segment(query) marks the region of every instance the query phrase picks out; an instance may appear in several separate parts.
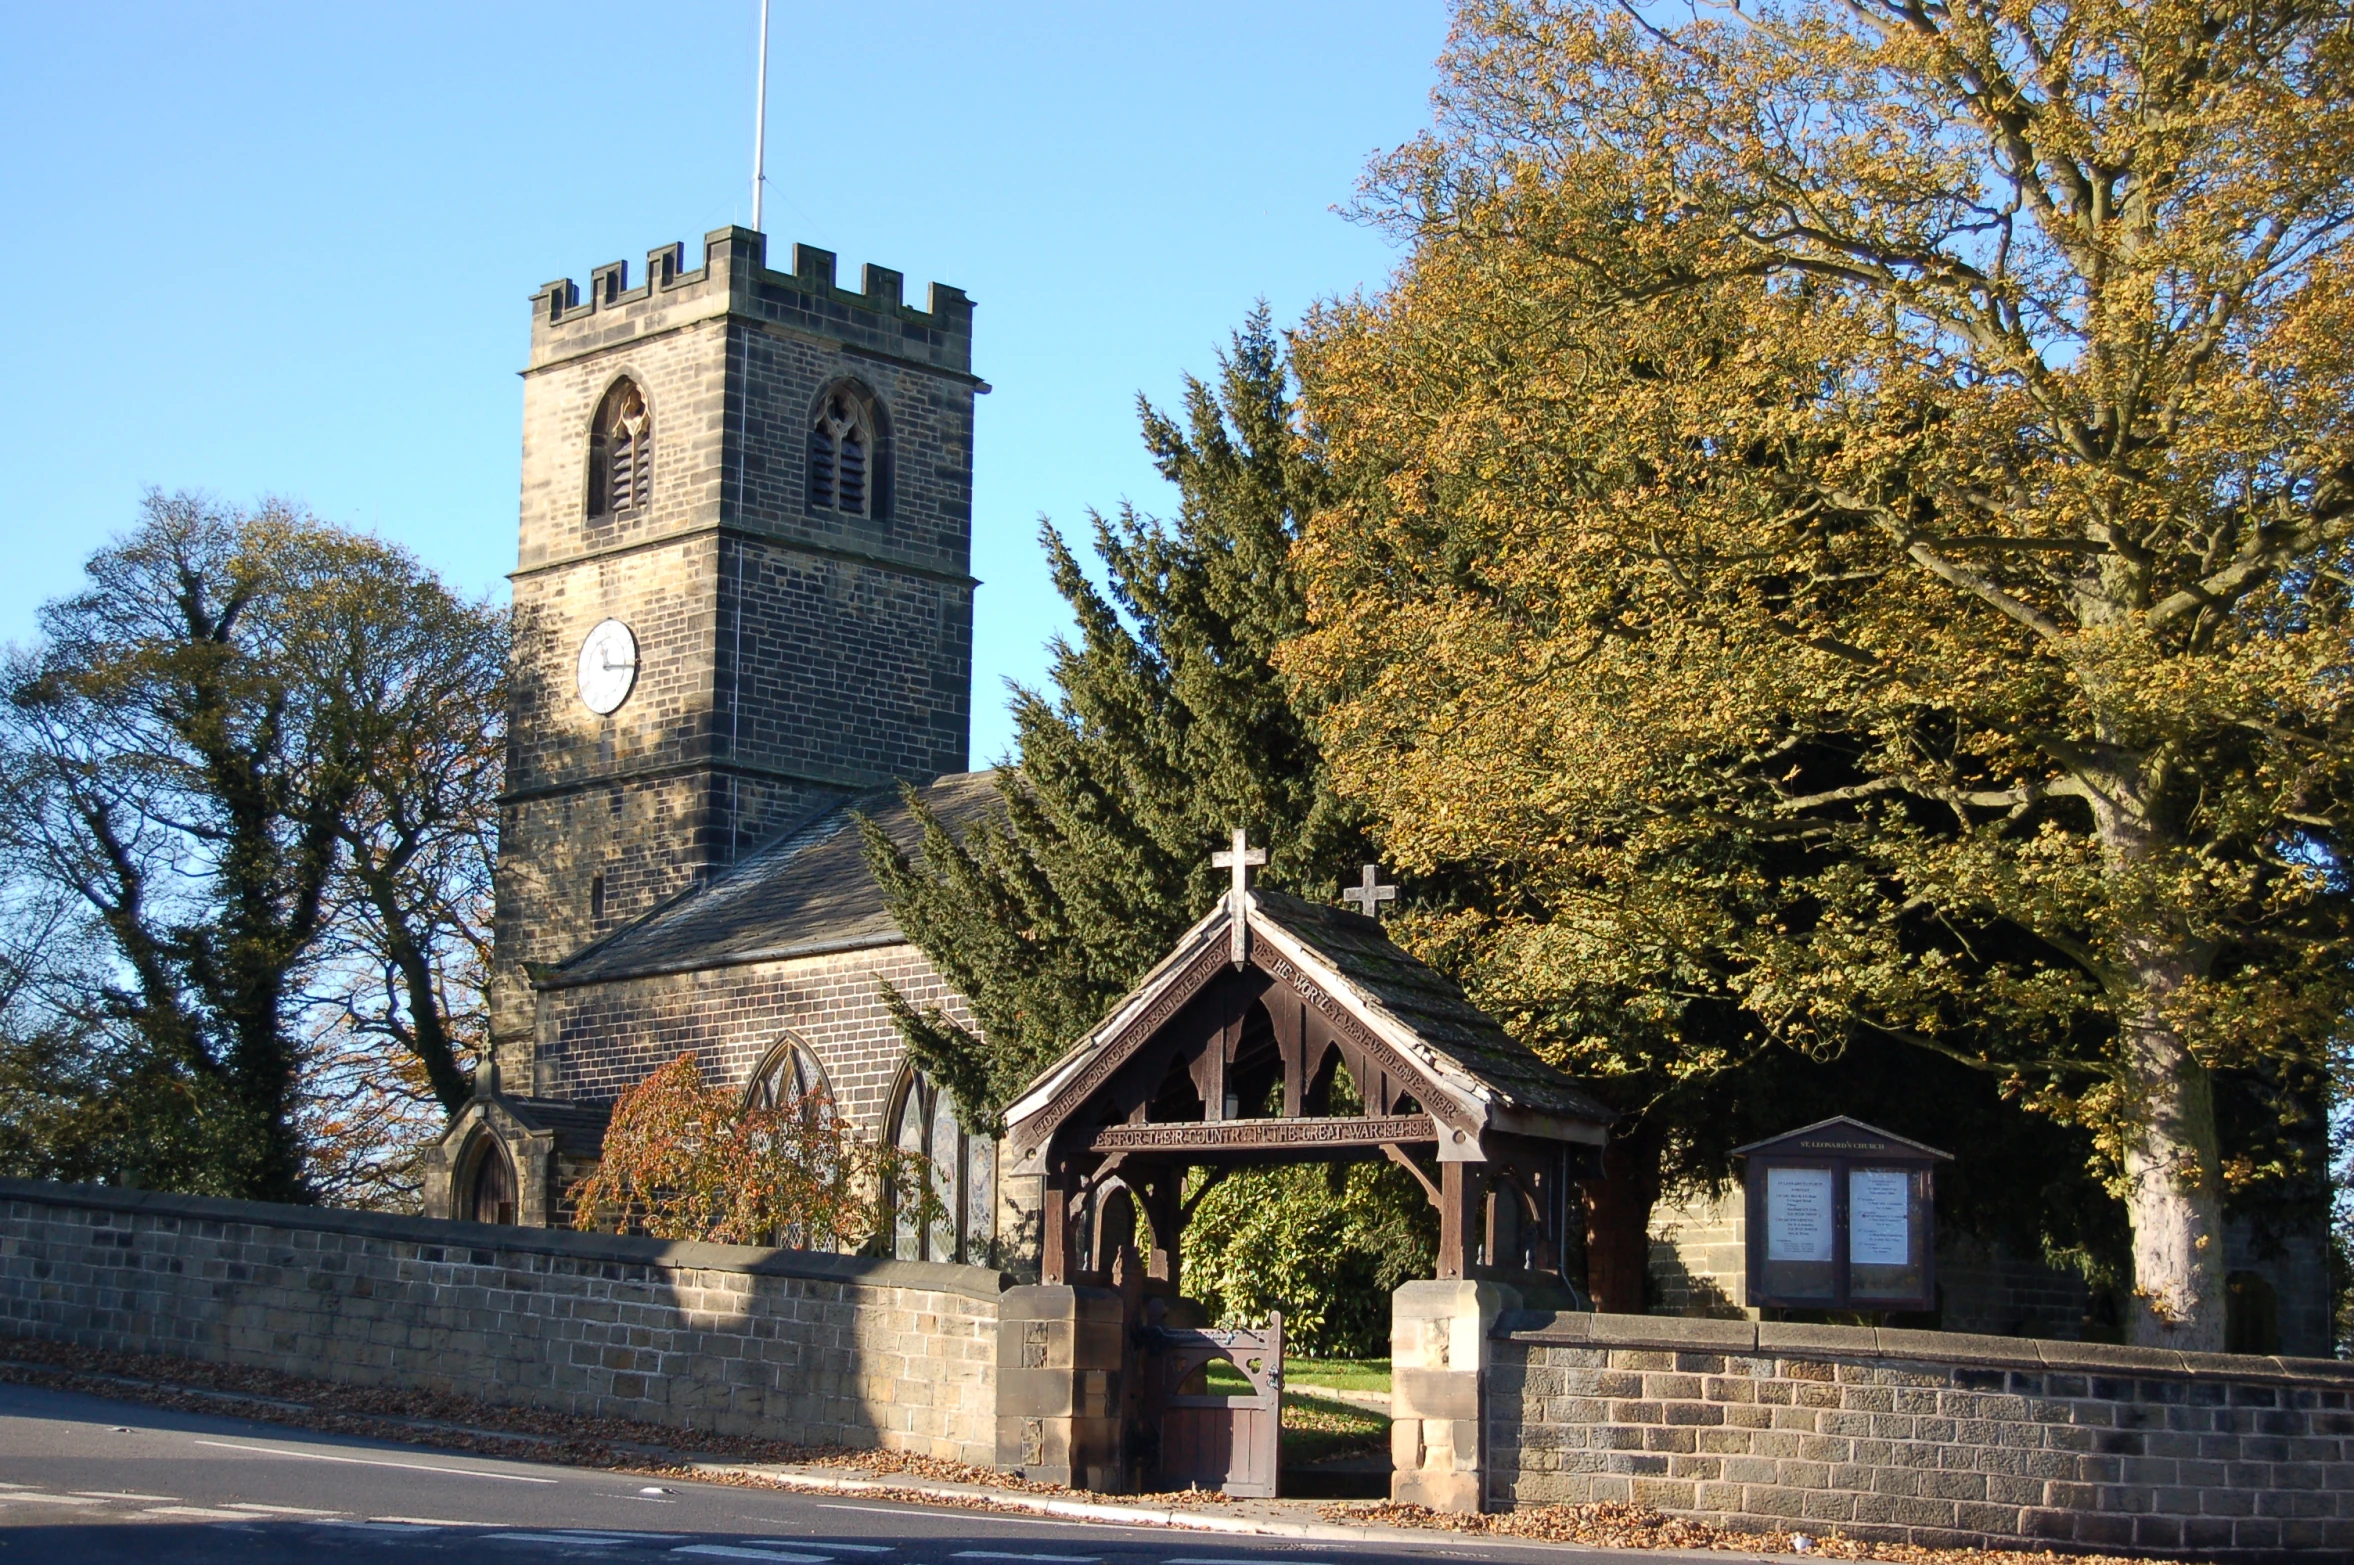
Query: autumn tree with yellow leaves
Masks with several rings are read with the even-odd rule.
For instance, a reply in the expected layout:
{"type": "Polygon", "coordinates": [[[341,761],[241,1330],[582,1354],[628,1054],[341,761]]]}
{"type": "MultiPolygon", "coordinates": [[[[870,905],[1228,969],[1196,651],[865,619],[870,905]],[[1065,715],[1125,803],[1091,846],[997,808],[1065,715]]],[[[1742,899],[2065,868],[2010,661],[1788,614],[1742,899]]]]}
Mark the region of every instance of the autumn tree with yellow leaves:
{"type": "MultiPolygon", "coordinates": [[[[2136,1341],[2221,1347],[2224,1201],[2236,1190],[2313,1176],[2323,1075],[2353,997],[2345,854],[2354,455],[2354,41],[2340,6],[1806,0],[1685,12],[1574,0],[1471,0],[1457,12],[1433,131],[1377,166],[1367,202],[1410,246],[1393,287],[1313,316],[1298,343],[1310,422],[1343,492],[1311,522],[1300,552],[1315,627],[1285,658],[1317,703],[1337,786],[1374,809],[1402,866],[1484,877],[1496,894],[1422,924],[1494,1005],[1533,1013],[1608,984],[1650,996],[1674,1068],[1709,1069],[1710,1036],[1675,1039],[1680,1016],[1726,1007],[1762,1037],[1822,1054],[1889,1039],[1985,1069],[2030,1107],[2090,1127],[2132,1228],[2136,1341]],[[2273,1118],[2227,1139],[2217,1103],[2225,1079],[2273,1118]]],[[[1589,1070],[1653,1068],[1626,1035],[1567,1027],[1554,1052],[1589,1070]]]]}

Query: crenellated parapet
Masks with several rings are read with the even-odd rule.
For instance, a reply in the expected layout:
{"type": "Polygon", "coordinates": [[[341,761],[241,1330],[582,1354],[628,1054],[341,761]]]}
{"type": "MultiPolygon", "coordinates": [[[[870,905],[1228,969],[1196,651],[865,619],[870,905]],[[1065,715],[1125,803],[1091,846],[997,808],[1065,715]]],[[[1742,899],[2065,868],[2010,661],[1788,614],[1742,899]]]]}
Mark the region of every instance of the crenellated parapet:
{"type": "Polygon", "coordinates": [[[627,260],[595,267],[585,292],[569,277],[547,283],[533,295],[531,370],[722,314],[752,320],[786,332],[803,333],[970,377],[973,302],[958,288],[934,281],[920,310],[905,302],[903,273],[869,263],[863,267],[857,291],[839,285],[834,252],[796,243],[791,271],[773,270],[766,263],[766,236],[732,225],[705,235],[702,266],[686,269],[684,245],[676,242],[649,252],[641,279],[632,287],[627,260]]]}

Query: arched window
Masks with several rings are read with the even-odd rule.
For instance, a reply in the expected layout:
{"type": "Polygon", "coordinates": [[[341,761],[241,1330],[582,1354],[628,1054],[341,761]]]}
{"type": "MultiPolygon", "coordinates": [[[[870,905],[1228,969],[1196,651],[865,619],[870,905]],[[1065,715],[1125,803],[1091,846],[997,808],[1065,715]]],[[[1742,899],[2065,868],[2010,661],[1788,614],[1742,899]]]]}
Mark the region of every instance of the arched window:
{"type": "Polygon", "coordinates": [[[853,385],[832,387],[820,398],[809,435],[809,507],[862,517],[883,515],[888,483],[880,412],[873,400],[853,385]]]}
{"type": "Polygon", "coordinates": [[[479,1147],[467,1183],[467,1198],[461,1210],[475,1222],[512,1226],[516,1222],[517,1188],[513,1166],[495,1139],[486,1134],[478,1138],[479,1147]]]}
{"type": "Polygon", "coordinates": [[[797,1039],[788,1035],[769,1051],[755,1071],[747,1087],[746,1108],[790,1107],[831,1100],[830,1084],[814,1054],[797,1039]]]}
{"type": "Polygon", "coordinates": [[[598,408],[591,428],[588,514],[593,520],[640,509],[651,501],[652,448],[650,414],[644,397],[634,382],[622,378],[609,389],[598,408]]]}
{"type": "MultiPolygon", "coordinates": [[[[789,1034],[773,1046],[754,1071],[746,1086],[744,1107],[747,1112],[778,1108],[798,1117],[803,1126],[817,1131],[829,1128],[821,1117],[834,1115],[830,1084],[818,1060],[805,1044],[789,1034]]],[[[771,1242],[793,1249],[833,1249],[831,1238],[812,1239],[802,1224],[795,1223],[772,1235],[771,1242]]],[[[818,1144],[821,1155],[831,1160],[822,1140],[818,1144]]],[[[831,1166],[814,1172],[829,1174],[835,1170],[831,1166]]]]}
{"type": "Polygon", "coordinates": [[[892,1143],[901,1151],[927,1159],[938,1205],[929,1224],[920,1223],[917,1202],[899,1199],[894,1226],[894,1252],[898,1258],[988,1264],[993,1251],[995,1208],[995,1145],[988,1138],[969,1134],[956,1122],[952,1098],[912,1068],[904,1076],[888,1122],[892,1143]]]}

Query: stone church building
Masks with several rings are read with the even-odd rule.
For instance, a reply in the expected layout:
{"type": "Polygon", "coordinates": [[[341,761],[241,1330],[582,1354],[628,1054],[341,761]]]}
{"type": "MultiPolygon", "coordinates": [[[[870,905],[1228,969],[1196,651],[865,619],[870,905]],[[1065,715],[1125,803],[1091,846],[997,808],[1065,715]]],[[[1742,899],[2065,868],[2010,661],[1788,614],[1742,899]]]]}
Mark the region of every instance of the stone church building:
{"type": "MultiPolygon", "coordinates": [[[[507,795],[503,796],[491,1004],[494,1064],[425,1164],[429,1213],[541,1227],[570,1221],[566,1191],[593,1167],[613,1100],[658,1066],[685,1051],[749,1101],[790,1088],[824,1090],[862,1132],[924,1154],[942,1174],[949,1221],[894,1235],[900,1257],[1035,1270],[1041,1191],[959,1127],[946,1097],[910,1067],[879,987],[958,1013],[962,1003],[896,927],[867,868],[854,817],[864,813],[910,844],[916,831],[899,791],[908,782],[954,827],[993,807],[993,775],[969,770],[974,580],[971,576],[974,398],[989,388],[972,372],[972,302],[937,282],[919,309],[905,301],[901,274],[868,264],[855,291],[839,284],[832,253],[795,245],[790,272],[768,267],[763,235],[733,226],[710,233],[694,270],[679,244],[651,252],[636,286],[620,261],[536,293],[526,368],[507,795]]],[[[1946,1329],[2066,1338],[2087,1329],[2087,1290],[2075,1274],[1954,1238],[1940,1244],[1941,1312],[1946,1329]]],[[[2326,1352],[2329,1294],[2326,1213],[2287,1242],[2235,1220],[2229,1240],[2236,1342],[2245,1291],[2266,1321],[2244,1344],[2257,1351],[2326,1352]]],[[[1663,1202],[1653,1221],[1654,1312],[1744,1316],[1742,1203],[1737,1193],[1663,1202]]]]}
{"type": "Polygon", "coordinates": [[[651,252],[635,286],[621,262],[534,295],[525,398],[508,786],[502,805],[491,1004],[495,1066],[428,1160],[429,1212],[535,1226],[568,1222],[565,1190],[592,1166],[612,1100],[660,1064],[691,1049],[709,1078],[758,1094],[822,1086],[863,1130],[925,1153],[953,1182],[954,1223],[898,1236],[907,1258],[993,1262],[1004,1230],[994,1148],[964,1135],[940,1094],[913,1072],[878,992],[883,979],[920,1004],[959,1004],[892,922],[863,860],[855,812],[911,833],[898,786],[914,781],[949,821],[970,821],[995,797],[990,774],[970,772],[973,418],[972,305],[959,289],[933,283],[921,308],[906,302],[900,273],[866,265],[855,291],[840,285],[832,253],[796,245],[789,273],[768,267],[763,235],[731,226],[708,235],[695,269],[678,244],[651,252]]]}

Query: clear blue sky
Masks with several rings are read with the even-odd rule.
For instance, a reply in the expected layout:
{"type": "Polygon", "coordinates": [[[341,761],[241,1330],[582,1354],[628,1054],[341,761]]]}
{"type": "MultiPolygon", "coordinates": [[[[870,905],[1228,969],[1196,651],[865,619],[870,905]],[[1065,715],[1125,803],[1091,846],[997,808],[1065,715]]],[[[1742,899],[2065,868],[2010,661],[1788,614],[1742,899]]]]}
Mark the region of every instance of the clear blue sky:
{"type": "MultiPolygon", "coordinates": [[[[145,487],[200,488],[232,502],[278,493],[405,544],[467,590],[498,591],[514,562],[520,387],[529,294],[540,284],[747,218],[756,0],[647,4],[43,4],[0,0],[0,233],[18,301],[0,358],[8,488],[0,641],[28,638],[38,602],[73,588],[81,559],[129,521],[145,487]]],[[[978,437],[976,762],[1006,749],[1003,679],[1037,680],[1059,612],[1033,542],[1039,515],[1078,525],[1087,506],[1168,503],[1135,438],[1134,394],[1169,400],[1262,294],[1284,322],[1318,298],[1380,283],[1396,259],[1379,236],[1337,217],[1368,155],[1420,129],[1446,20],[1441,0],[1137,6],[914,3],[881,7],[775,1],[769,140],[771,257],[797,239],[906,272],[911,299],[937,278],[977,299],[975,366],[997,389],[982,401],[978,437]]]]}

